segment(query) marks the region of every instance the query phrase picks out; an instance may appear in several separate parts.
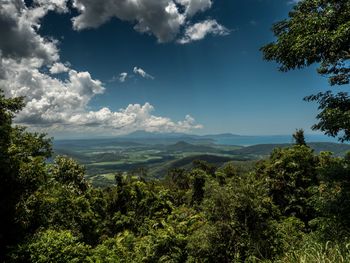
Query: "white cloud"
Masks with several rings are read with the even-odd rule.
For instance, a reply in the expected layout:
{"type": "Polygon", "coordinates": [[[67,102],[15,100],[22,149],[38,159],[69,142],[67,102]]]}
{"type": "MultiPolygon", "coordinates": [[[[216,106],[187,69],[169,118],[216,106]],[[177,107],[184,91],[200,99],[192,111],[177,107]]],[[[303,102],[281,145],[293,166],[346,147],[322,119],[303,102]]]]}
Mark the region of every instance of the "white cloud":
{"type": "Polygon", "coordinates": [[[202,126],[195,123],[194,119],[188,115],[186,116],[184,121],[175,122],[168,118],[151,115],[154,108],[151,104],[145,103],[144,105],[136,104],[130,104],[125,109],[121,109],[118,111],[113,112],[108,108],[103,108],[98,111],[92,111],[72,116],[71,121],[72,123],[76,123],[90,127],[94,127],[98,126],[106,130],[111,130],[115,134],[124,134],[139,130],[143,130],[151,132],[185,132],[194,129],[202,128],[202,126]]]}
{"type": "Polygon", "coordinates": [[[65,65],[63,63],[57,62],[53,64],[50,69],[50,73],[53,74],[57,74],[65,72],[68,72],[69,70],[69,68],[65,65]]]}
{"type": "MultiPolygon", "coordinates": [[[[0,85],[8,96],[25,96],[27,104],[23,111],[19,113],[16,119],[18,123],[26,124],[36,128],[43,127],[48,131],[67,129],[79,131],[85,130],[110,132],[111,133],[123,133],[135,130],[144,129],[150,131],[183,131],[194,128],[199,128],[199,126],[189,122],[188,119],[178,122],[173,122],[168,118],[155,116],[149,113],[154,109],[148,102],[142,106],[137,104],[130,105],[125,109],[114,112],[107,108],[96,111],[88,111],[88,105],[93,97],[104,92],[104,88],[101,82],[92,78],[89,72],[79,72],[59,62],[59,51],[57,47],[57,41],[42,38],[36,31],[40,26],[40,19],[50,10],[65,11],[65,1],[36,1],[37,7],[28,9],[22,1],[7,1],[0,6],[0,31],[5,38],[0,39],[0,85]],[[68,78],[64,80],[57,79],[40,71],[42,66],[49,66],[51,75],[63,72],[68,72],[68,78]]],[[[141,69],[137,69],[137,73],[145,77],[151,77],[141,69]]],[[[126,73],[120,75],[122,81],[127,77],[126,73]]]]}
{"type": "Polygon", "coordinates": [[[152,79],[153,81],[154,77],[153,76],[147,73],[141,68],[139,68],[135,66],[133,69],[133,71],[135,74],[147,79],[152,79]]]}
{"type": "Polygon", "coordinates": [[[0,5],[0,33],[1,37],[0,44],[1,56],[5,58],[28,58],[35,57],[41,60],[42,63],[57,61],[59,58],[56,42],[51,40],[46,39],[37,34],[38,33],[34,30],[40,27],[39,21],[49,10],[53,10],[58,7],[53,5],[51,6],[46,6],[30,9],[26,7],[24,1],[18,0],[3,0],[0,5]]]}
{"type": "Polygon", "coordinates": [[[127,77],[128,77],[128,73],[124,72],[122,73],[120,73],[119,78],[120,83],[121,82],[125,82],[127,77]]]}
{"type": "Polygon", "coordinates": [[[197,13],[201,11],[201,12],[211,8],[212,4],[212,1],[210,0],[176,0],[176,2],[184,6],[185,8],[185,12],[188,16],[192,16],[197,13]]]}
{"type": "Polygon", "coordinates": [[[191,42],[200,40],[204,38],[209,34],[216,35],[224,36],[229,34],[230,32],[228,29],[221,25],[215,20],[206,20],[192,25],[189,25],[186,29],[184,36],[178,40],[178,43],[182,44],[186,44],[191,42]]]}
{"type": "Polygon", "coordinates": [[[96,28],[115,17],[122,20],[136,23],[134,27],[137,31],[144,33],[151,33],[156,36],[159,42],[167,42],[173,40],[179,31],[180,27],[185,22],[185,16],[179,12],[177,7],[172,0],[118,0],[120,1],[110,0],[99,1],[91,0],[74,0],[73,5],[78,11],[80,13],[77,17],[73,18],[73,25],[76,30],[80,30],[88,28],[96,28]]]}
{"type": "Polygon", "coordinates": [[[7,96],[26,96],[26,107],[17,116],[15,120],[17,123],[28,125],[35,129],[51,133],[59,131],[81,132],[95,134],[123,134],[138,130],[144,130],[152,132],[184,132],[203,127],[197,124],[192,117],[186,116],[184,120],[175,122],[169,118],[160,116],[153,115],[154,108],[149,102],[143,105],[137,104],[130,104],[124,109],[113,111],[106,106],[96,111],[89,110],[89,103],[93,97],[97,96],[105,91],[102,83],[98,80],[94,80],[88,72],[79,72],[71,69],[68,73],[68,78],[64,80],[60,80],[41,72],[36,68],[35,63],[28,61],[17,62],[11,59],[3,60],[6,64],[8,79],[4,80],[0,80],[0,87],[4,87],[7,96]],[[29,68],[28,65],[34,65],[29,68]]]}
{"type": "MultiPolygon", "coordinates": [[[[155,116],[151,113],[154,109],[152,105],[148,103],[143,105],[131,104],[124,109],[116,111],[104,107],[96,111],[91,111],[89,104],[94,97],[104,93],[105,88],[102,82],[93,78],[89,72],[81,72],[72,68],[67,64],[61,63],[59,55],[58,42],[53,39],[45,39],[37,33],[42,19],[51,10],[58,12],[66,12],[66,0],[34,0],[34,7],[28,8],[22,0],[3,0],[0,5],[0,88],[4,90],[6,96],[25,96],[26,107],[16,116],[15,123],[24,124],[37,130],[51,133],[58,131],[70,131],[79,133],[86,132],[92,133],[119,134],[143,129],[149,131],[187,131],[193,129],[200,128],[191,117],[186,116],[184,120],[176,122],[166,117],[155,116]],[[65,79],[57,78],[51,74],[63,73],[68,72],[65,79]],[[48,67],[50,74],[45,73],[48,67]]],[[[149,78],[154,78],[141,69],[136,67],[137,74],[149,78]]],[[[120,80],[126,80],[127,73],[121,73],[120,80]]]]}
{"type": "Polygon", "coordinates": [[[72,19],[74,29],[81,30],[88,28],[96,28],[107,22],[114,17],[124,21],[128,21],[135,24],[134,29],[142,33],[146,33],[153,34],[160,43],[172,41],[177,38],[183,28],[192,18],[196,14],[212,7],[212,0],[117,0],[106,0],[102,1],[90,0],[74,0],[73,5],[80,14],[72,19]]]}

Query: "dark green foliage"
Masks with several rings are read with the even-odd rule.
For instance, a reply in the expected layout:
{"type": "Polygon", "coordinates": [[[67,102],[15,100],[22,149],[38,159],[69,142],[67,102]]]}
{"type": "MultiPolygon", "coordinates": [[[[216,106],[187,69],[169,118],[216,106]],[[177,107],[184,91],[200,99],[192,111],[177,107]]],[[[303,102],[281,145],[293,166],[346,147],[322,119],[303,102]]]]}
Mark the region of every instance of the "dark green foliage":
{"type": "Polygon", "coordinates": [[[172,207],[172,203],[169,201],[170,197],[168,191],[157,185],[150,183],[148,184],[137,179],[127,177],[122,179],[120,183],[115,187],[111,187],[105,190],[105,199],[107,202],[107,217],[109,218],[107,223],[106,234],[112,236],[120,232],[128,229],[136,232],[141,231],[141,227],[145,222],[145,220],[150,220],[159,216],[163,216],[171,213],[172,207]]]}
{"type": "Polygon", "coordinates": [[[191,203],[194,204],[200,204],[202,201],[204,197],[204,188],[207,176],[207,175],[204,171],[199,169],[194,169],[190,174],[190,175],[193,179],[192,188],[192,196],[191,203]]]}
{"type": "Polygon", "coordinates": [[[44,135],[26,132],[24,128],[14,128],[11,126],[14,115],[17,112],[24,106],[22,98],[6,99],[0,89],[0,183],[0,215],[2,223],[0,225],[0,261],[3,259],[6,246],[11,245],[22,237],[22,231],[16,209],[17,204],[35,190],[44,182],[46,177],[44,161],[51,153],[51,147],[50,140],[44,139],[44,135]]]}
{"type": "Polygon", "coordinates": [[[57,156],[53,164],[50,168],[50,173],[53,178],[60,183],[69,186],[73,189],[76,189],[77,192],[82,193],[88,189],[88,185],[84,177],[85,175],[85,168],[72,159],[65,157],[57,156]]]}
{"type": "Polygon", "coordinates": [[[193,168],[171,170],[164,181],[145,180],[145,170],[139,170],[133,174],[120,172],[115,174],[115,184],[108,188],[96,189],[86,182],[84,167],[70,158],[59,156],[50,163],[45,162],[51,153],[50,140],[43,135],[28,132],[23,128],[11,126],[12,111],[8,108],[2,112],[8,122],[2,123],[9,135],[1,146],[2,156],[0,163],[6,172],[1,174],[1,242],[1,261],[10,262],[211,262],[299,262],[301,258],[342,258],[349,259],[346,243],[350,234],[350,182],[350,154],[340,157],[333,157],[331,153],[324,152],[318,155],[305,144],[302,130],[295,135],[296,145],[282,149],[275,149],[268,159],[261,161],[250,171],[244,170],[232,162],[218,168],[203,161],[196,161],[193,168]],[[334,246],[327,246],[329,240],[334,241],[334,246]]]}
{"type": "Polygon", "coordinates": [[[309,188],[317,183],[317,176],[316,172],[317,162],[318,161],[310,147],[297,145],[290,148],[282,149],[275,149],[268,160],[260,163],[257,170],[257,174],[262,177],[265,178],[269,185],[270,196],[271,196],[275,204],[277,204],[284,216],[295,216],[306,222],[308,221],[313,214],[313,209],[308,204],[308,198],[310,197],[309,188]]]}
{"type": "Polygon", "coordinates": [[[189,245],[191,257],[202,262],[221,262],[244,261],[254,257],[265,258],[271,258],[275,253],[274,249],[275,241],[273,218],[277,211],[274,206],[271,199],[268,195],[268,190],[266,186],[266,182],[257,178],[253,174],[248,174],[242,177],[232,178],[226,185],[220,186],[217,182],[213,181],[206,187],[206,197],[203,204],[203,208],[207,219],[207,222],[191,236],[189,245]]]}
{"type": "Polygon", "coordinates": [[[214,176],[215,175],[216,167],[213,165],[205,161],[201,160],[194,160],[193,163],[193,168],[195,169],[199,169],[203,171],[212,176],[214,176]]]}
{"type": "Polygon", "coordinates": [[[302,145],[306,146],[306,143],[304,134],[304,130],[302,129],[297,129],[295,133],[293,134],[293,138],[295,142],[296,146],[297,145],[303,146],[302,145]]]}
{"type": "Polygon", "coordinates": [[[340,141],[344,142],[350,140],[350,98],[348,93],[342,92],[335,95],[329,91],[324,93],[319,93],[319,94],[306,97],[305,100],[310,101],[314,101],[318,102],[319,106],[318,108],[321,112],[316,116],[319,122],[312,127],[315,130],[320,130],[326,134],[333,137],[337,137],[338,135],[340,141]]]}
{"type": "Polygon", "coordinates": [[[23,245],[19,246],[15,254],[12,255],[11,261],[16,262],[30,262],[43,263],[50,262],[61,263],[72,262],[81,263],[86,262],[86,259],[90,252],[90,247],[78,241],[78,238],[73,235],[70,231],[57,231],[49,229],[43,232],[40,232],[36,234],[25,243],[23,245]]]}
{"type": "Polygon", "coordinates": [[[273,27],[273,31],[278,40],[263,47],[264,58],[268,60],[273,60],[281,64],[280,71],[287,71],[292,69],[305,67],[315,63],[321,63],[318,71],[320,74],[328,76],[331,84],[349,84],[350,71],[348,61],[350,57],[349,51],[350,33],[350,2],[347,0],[301,0],[293,9],[289,14],[289,19],[278,22],[273,27]]]}
{"type": "MultiPolygon", "coordinates": [[[[301,0],[293,9],[289,14],[289,19],[284,20],[277,23],[273,26],[273,31],[278,40],[265,46],[261,49],[266,60],[272,60],[280,63],[280,71],[287,71],[293,69],[305,67],[315,63],[319,64],[318,73],[328,77],[331,85],[342,85],[349,84],[350,74],[349,62],[350,56],[349,46],[350,40],[350,2],[347,0],[301,0]]],[[[318,122],[312,129],[320,130],[333,137],[339,136],[341,141],[350,140],[350,103],[348,94],[344,92],[336,95],[326,92],[304,98],[308,101],[314,101],[318,102],[321,113],[317,115],[318,122]]]]}
{"type": "Polygon", "coordinates": [[[334,158],[328,151],[320,155],[320,162],[318,168],[318,175],[320,183],[312,188],[312,197],[310,200],[311,205],[314,207],[317,213],[317,217],[311,222],[314,227],[316,227],[318,234],[318,238],[323,241],[332,240],[341,241],[349,237],[350,233],[350,201],[350,183],[349,179],[350,173],[350,162],[345,158],[334,158]]]}
{"type": "Polygon", "coordinates": [[[24,257],[32,262],[47,262],[61,260],[76,262],[255,262],[259,260],[270,260],[274,261],[288,253],[303,246],[303,240],[316,239],[320,242],[330,239],[340,240],[335,233],[342,231],[341,241],[348,236],[348,220],[350,207],[348,203],[350,190],[346,179],[349,172],[349,162],[347,158],[335,158],[326,153],[315,155],[311,149],[306,146],[297,145],[286,149],[276,149],[269,159],[258,164],[255,172],[249,173],[237,174],[237,168],[231,163],[215,171],[213,176],[198,168],[189,171],[181,170],[171,171],[166,182],[144,181],[137,177],[119,173],[116,177],[117,185],[101,190],[96,190],[87,185],[82,176],[83,169],[72,160],[60,157],[46,169],[33,168],[47,175],[40,186],[24,200],[18,204],[18,217],[26,234],[24,239],[8,253],[12,262],[25,262],[24,257]]]}

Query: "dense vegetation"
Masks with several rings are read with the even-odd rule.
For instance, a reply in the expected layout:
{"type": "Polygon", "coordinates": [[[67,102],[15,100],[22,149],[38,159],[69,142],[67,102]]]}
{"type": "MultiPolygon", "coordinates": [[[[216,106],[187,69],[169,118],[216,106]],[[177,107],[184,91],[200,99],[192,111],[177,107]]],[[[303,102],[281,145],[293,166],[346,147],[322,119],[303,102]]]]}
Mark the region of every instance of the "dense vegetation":
{"type": "Polygon", "coordinates": [[[322,259],[343,262],[347,261],[350,256],[347,243],[350,229],[350,202],[350,184],[348,178],[350,170],[350,156],[334,157],[328,151],[317,154],[303,142],[302,134],[297,135],[296,144],[290,147],[274,150],[268,159],[259,162],[251,172],[240,171],[231,162],[219,168],[197,160],[191,170],[177,169],[170,171],[165,179],[146,181],[141,177],[115,173],[115,185],[104,189],[92,188],[84,177],[84,168],[72,159],[60,156],[56,157],[53,163],[45,162],[51,153],[51,143],[42,135],[28,132],[23,128],[10,126],[14,115],[23,105],[21,98],[7,99],[2,94],[0,98],[1,138],[1,224],[0,235],[2,260],[6,262],[269,262],[273,261],[290,262],[318,262],[322,259]]]}
{"type": "MultiPolygon", "coordinates": [[[[307,144],[300,129],[294,135],[295,145],[274,149],[268,158],[259,162],[249,171],[239,169],[232,163],[217,167],[202,161],[195,161],[191,169],[172,169],[163,180],[146,180],[141,176],[115,173],[115,185],[102,189],[94,188],[85,180],[85,168],[72,159],[58,155],[53,162],[46,162],[52,155],[51,141],[41,134],[27,132],[25,128],[12,126],[13,117],[24,106],[22,98],[5,98],[1,92],[0,97],[0,251],[0,261],[5,262],[337,262],[350,262],[350,180],[350,154],[340,157],[333,156],[330,152],[315,153],[307,144]]],[[[350,2],[343,0],[305,0],[299,2],[290,14],[290,19],[276,24],[273,29],[278,40],[263,48],[266,59],[280,61],[282,70],[304,67],[314,63],[321,63],[319,73],[330,77],[331,84],[347,84],[349,80],[349,40],[350,2]]],[[[327,93],[308,98],[320,102],[319,123],[314,127],[343,140],[350,140],[349,111],[349,96],[345,93],[336,94],[327,93]]]]}

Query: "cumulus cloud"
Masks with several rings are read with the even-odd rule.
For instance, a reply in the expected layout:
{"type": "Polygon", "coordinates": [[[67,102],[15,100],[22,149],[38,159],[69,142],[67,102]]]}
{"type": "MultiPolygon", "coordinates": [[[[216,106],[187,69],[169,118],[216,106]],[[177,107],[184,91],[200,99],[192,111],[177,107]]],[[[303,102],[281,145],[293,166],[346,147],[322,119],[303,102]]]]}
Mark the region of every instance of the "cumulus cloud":
{"type": "MultiPolygon", "coordinates": [[[[68,131],[116,134],[129,132],[142,129],[149,131],[185,131],[202,127],[187,115],[183,121],[175,122],[168,118],[156,116],[151,113],[154,109],[152,105],[148,103],[144,105],[130,104],[124,109],[113,111],[107,107],[96,111],[89,110],[89,103],[94,97],[104,93],[105,88],[102,82],[92,77],[88,71],[81,72],[72,68],[68,63],[64,64],[60,61],[58,43],[55,39],[45,39],[37,33],[42,19],[49,11],[62,12],[67,12],[67,0],[34,0],[29,8],[23,0],[3,0],[0,5],[0,88],[4,90],[6,96],[25,96],[26,107],[15,118],[16,123],[28,125],[30,127],[51,133],[55,131],[68,131]],[[57,74],[67,72],[65,79],[56,78],[53,74],[57,74]],[[45,70],[49,68],[50,74],[45,70]]],[[[120,77],[125,80],[127,73],[122,73],[120,77]]],[[[137,68],[138,74],[143,75],[141,69],[137,68]]],[[[145,78],[149,75],[143,71],[145,78]]]]}
{"type": "Polygon", "coordinates": [[[106,0],[102,1],[88,0],[74,0],[73,5],[80,14],[72,19],[74,29],[79,30],[90,28],[96,28],[113,18],[117,18],[124,21],[128,21],[134,24],[134,29],[140,32],[152,34],[157,38],[158,42],[168,42],[176,39],[181,30],[192,17],[199,12],[202,12],[212,7],[212,0],[117,0],[106,0]]]}
{"type": "Polygon", "coordinates": [[[133,70],[133,71],[135,74],[147,79],[152,79],[153,81],[154,77],[153,76],[147,73],[141,68],[139,68],[135,66],[133,70]]]}
{"type": "Polygon", "coordinates": [[[53,74],[57,74],[65,72],[68,72],[69,70],[69,68],[65,65],[63,63],[57,62],[53,64],[50,69],[50,73],[53,74]]]}
{"type": "Polygon", "coordinates": [[[192,16],[197,13],[201,11],[204,11],[208,9],[212,6],[212,1],[210,0],[177,0],[175,1],[185,7],[185,14],[189,15],[187,16],[192,16]]]}
{"type": "Polygon", "coordinates": [[[75,132],[80,132],[106,134],[123,134],[138,130],[144,130],[152,132],[185,132],[194,129],[198,129],[203,126],[196,124],[194,119],[187,115],[184,120],[175,122],[169,118],[153,115],[154,108],[149,102],[143,105],[137,104],[130,104],[124,109],[113,111],[106,106],[96,111],[89,110],[89,103],[93,97],[103,93],[105,90],[101,81],[93,79],[89,72],[81,72],[71,69],[69,70],[67,79],[61,80],[41,72],[36,68],[36,64],[28,60],[24,62],[18,62],[12,59],[5,60],[8,76],[8,80],[0,80],[0,86],[5,88],[6,95],[11,96],[25,96],[26,106],[17,116],[15,121],[20,124],[24,124],[49,133],[56,132],[61,130],[75,132]]]}
{"type": "Polygon", "coordinates": [[[63,81],[41,72],[34,66],[28,68],[28,63],[23,63],[26,61],[17,62],[13,60],[5,60],[7,72],[7,79],[0,81],[0,87],[3,87],[8,96],[25,96],[26,106],[18,115],[16,121],[22,123],[33,125],[49,125],[53,123],[63,123],[67,121],[71,115],[76,113],[85,109],[92,97],[105,91],[100,81],[92,79],[88,72],[78,72],[74,70],[70,70],[67,79],[63,81]]]}
{"type": "Polygon", "coordinates": [[[215,20],[209,20],[211,19],[196,23],[192,25],[189,25],[186,29],[184,36],[178,40],[178,43],[182,44],[186,44],[191,42],[200,40],[204,38],[209,34],[214,35],[224,36],[229,34],[230,32],[228,29],[221,25],[215,20]]]}
{"type": "Polygon", "coordinates": [[[180,26],[185,22],[185,16],[179,12],[175,3],[171,0],[149,0],[145,1],[141,0],[122,0],[118,1],[112,0],[97,1],[93,0],[73,0],[73,6],[81,13],[77,17],[73,18],[73,26],[76,30],[80,30],[88,28],[96,28],[114,17],[125,21],[136,22],[134,28],[138,31],[144,33],[151,33],[155,35],[160,42],[164,42],[171,41],[179,31],[180,26]]]}
{"type": "Polygon", "coordinates": [[[195,123],[195,121],[191,116],[187,115],[184,121],[174,122],[169,118],[152,115],[154,108],[151,104],[145,103],[144,105],[136,104],[130,104],[125,109],[121,109],[118,111],[112,111],[108,108],[103,108],[98,111],[92,111],[72,116],[71,121],[73,123],[78,123],[92,127],[97,127],[95,126],[103,127],[104,130],[113,130],[115,134],[129,133],[130,132],[139,130],[143,130],[151,132],[185,132],[189,130],[202,128],[202,126],[195,123]]]}
{"type": "Polygon", "coordinates": [[[1,39],[0,44],[1,56],[5,58],[12,58],[16,59],[23,58],[29,58],[34,57],[43,61],[44,62],[52,62],[58,60],[59,57],[56,42],[51,40],[46,39],[37,34],[35,28],[41,27],[38,23],[39,19],[43,17],[49,10],[53,10],[59,8],[54,5],[49,5],[36,8],[26,8],[24,1],[18,0],[3,0],[0,5],[0,31],[1,39]]]}

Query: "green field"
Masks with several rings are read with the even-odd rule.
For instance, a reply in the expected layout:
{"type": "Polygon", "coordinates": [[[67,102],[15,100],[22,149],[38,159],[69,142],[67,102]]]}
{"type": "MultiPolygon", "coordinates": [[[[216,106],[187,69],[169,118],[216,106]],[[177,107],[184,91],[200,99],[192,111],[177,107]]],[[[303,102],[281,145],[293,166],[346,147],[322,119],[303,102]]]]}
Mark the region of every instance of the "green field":
{"type": "MultiPolygon", "coordinates": [[[[149,140],[129,141],[108,140],[72,141],[68,141],[56,143],[54,149],[56,155],[66,155],[75,159],[84,165],[86,169],[88,178],[96,185],[103,186],[108,185],[114,182],[114,175],[118,172],[126,172],[149,179],[164,177],[171,169],[178,168],[190,169],[194,160],[203,160],[218,167],[228,162],[233,162],[244,170],[257,160],[262,159],[267,157],[275,147],[287,147],[289,144],[262,144],[245,147],[241,146],[216,144],[209,141],[192,142],[168,140],[162,139],[163,140],[149,142],[149,140]]],[[[346,151],[350,151],[350,146],[345,144],[325,143],[310,143],[310,145],[316,152],[325,151],[331,151],[338,155],[344,155],[346,151]]]]}

